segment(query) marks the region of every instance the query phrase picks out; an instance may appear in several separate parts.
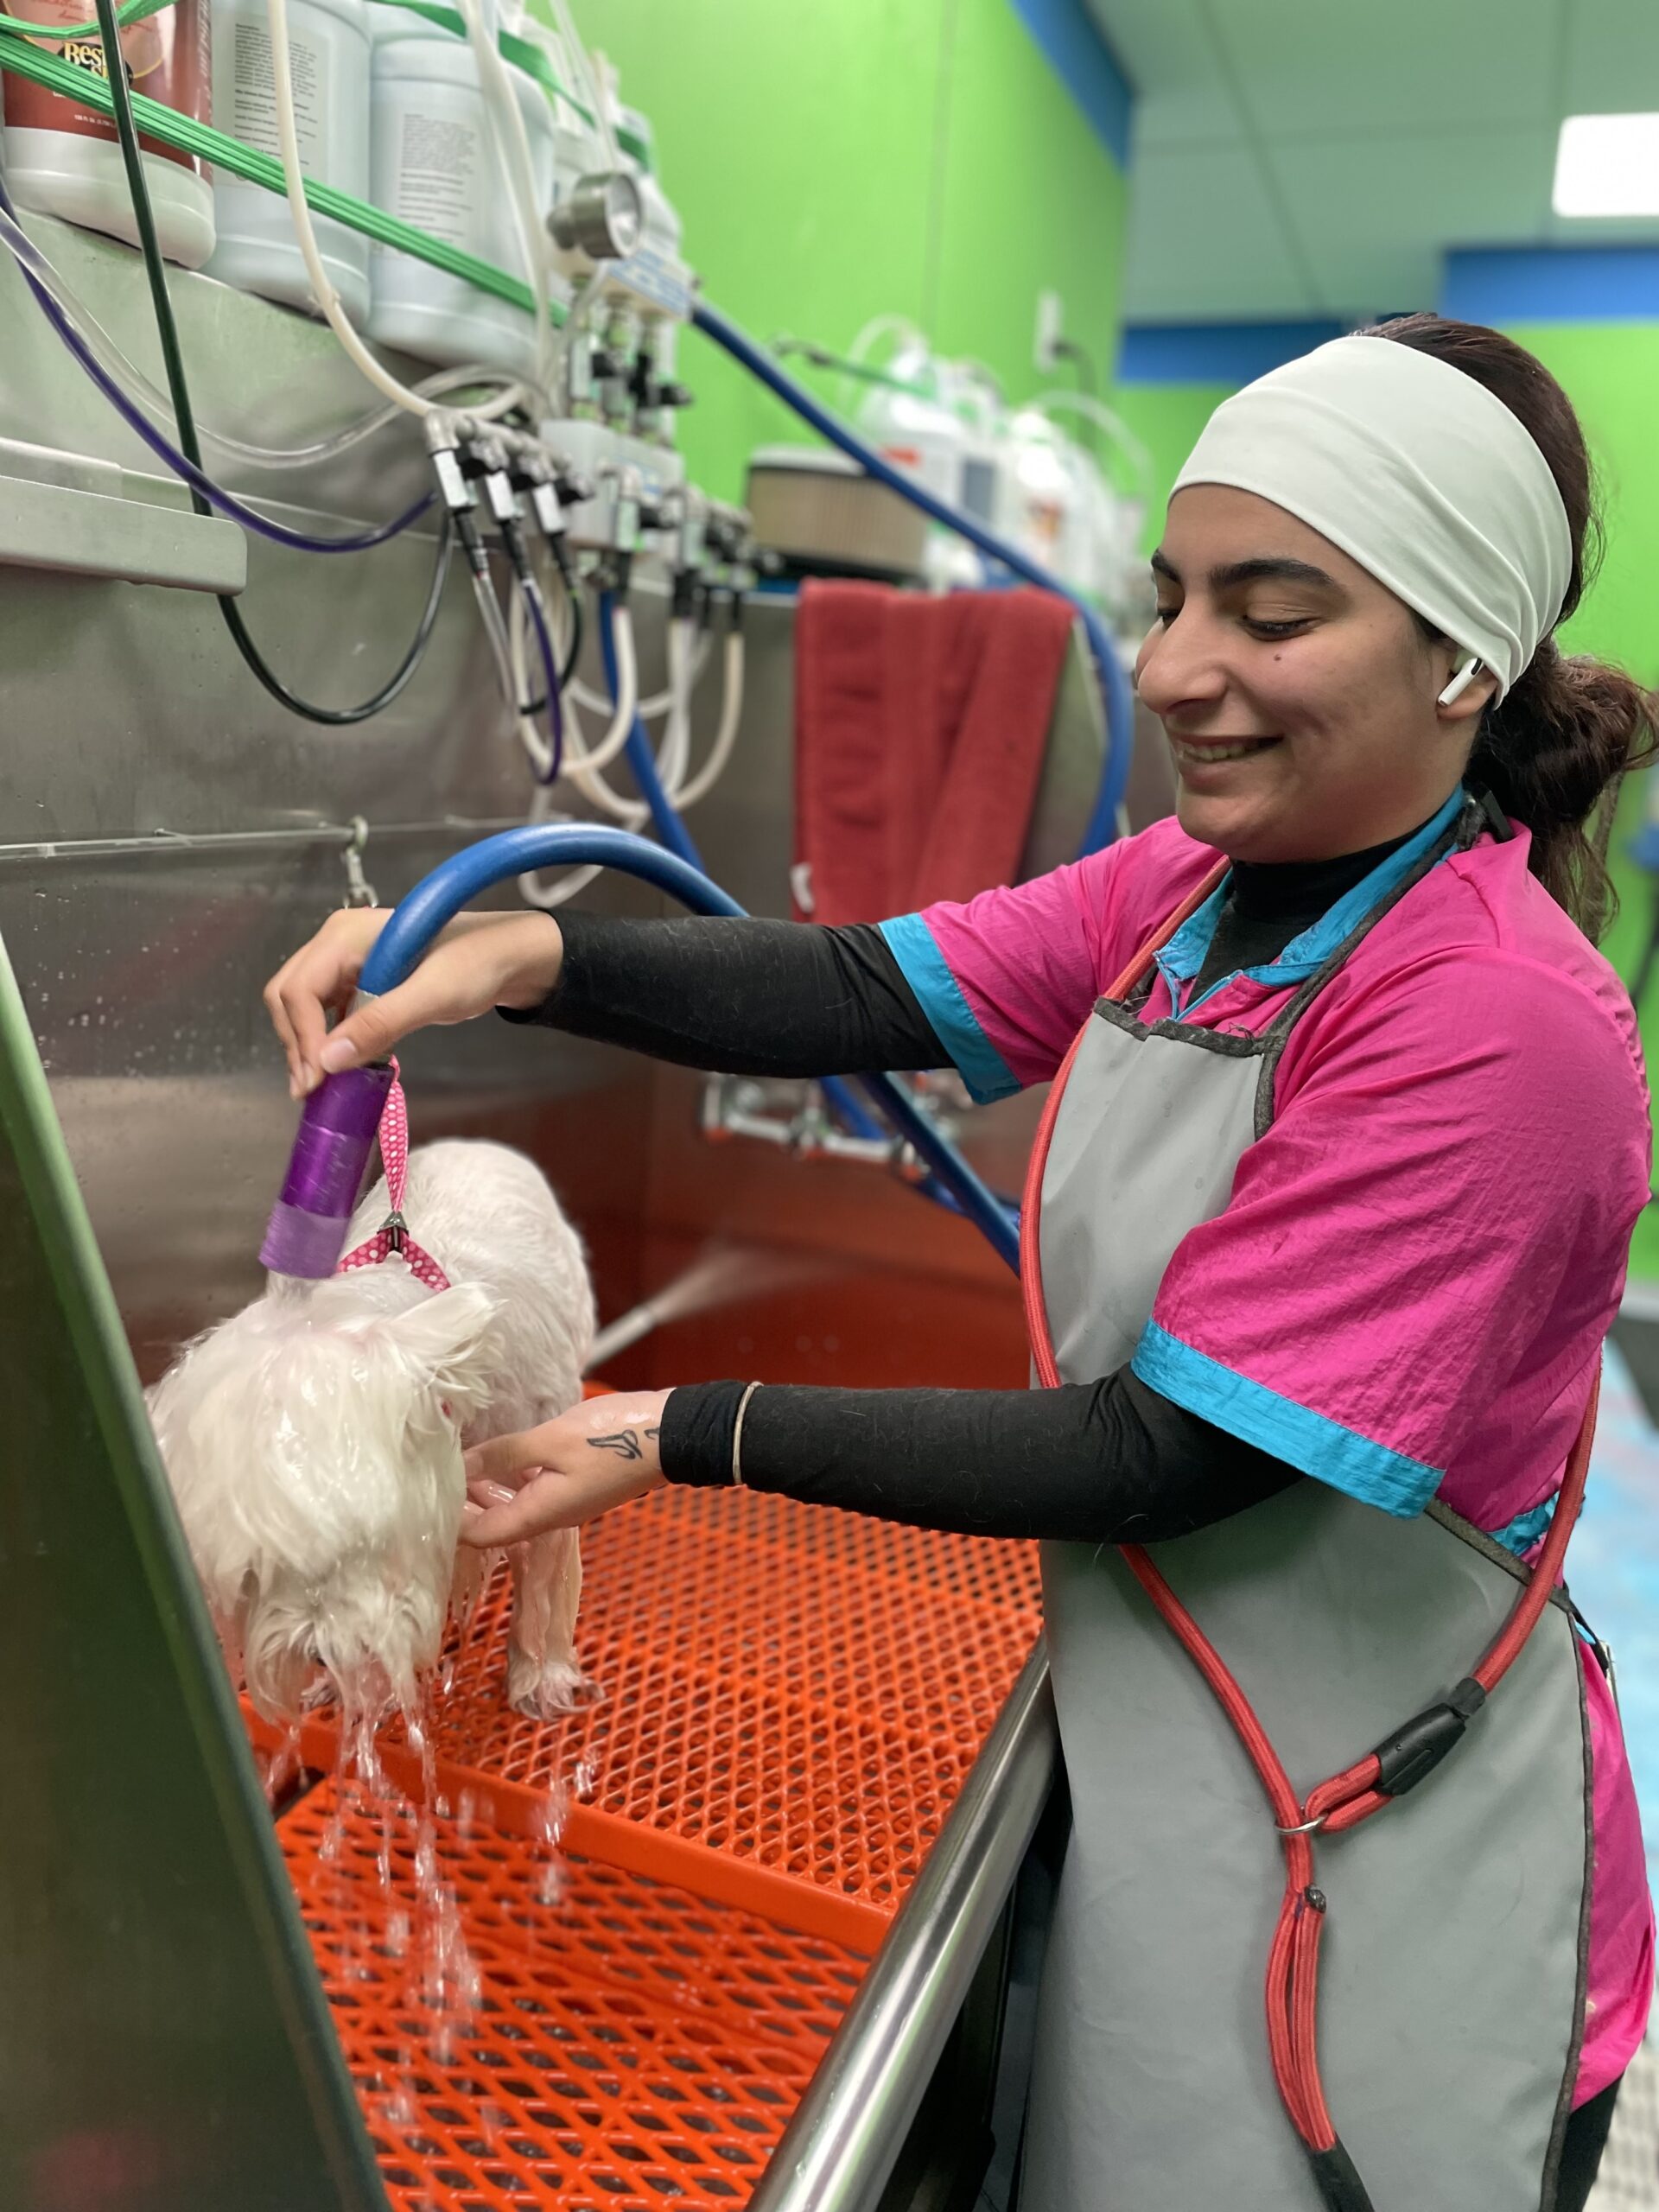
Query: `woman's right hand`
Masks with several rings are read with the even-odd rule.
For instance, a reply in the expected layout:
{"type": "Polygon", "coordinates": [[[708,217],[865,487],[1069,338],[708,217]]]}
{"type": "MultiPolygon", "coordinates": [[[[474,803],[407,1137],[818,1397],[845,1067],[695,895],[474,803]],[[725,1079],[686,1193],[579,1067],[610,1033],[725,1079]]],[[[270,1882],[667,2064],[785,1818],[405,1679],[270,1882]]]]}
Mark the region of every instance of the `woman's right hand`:
{"type": "Polygon", "coordinates": [[[422,1027],[463,1022],[500,1005],[523,1010],[539,1004],[559,980],[563,941],[556,919],[544,913],[466,913],[454,918],[406,982],[350,1013],[359,971],[389,916],[390,909],[339,910],[276,974],[264,988],[264,1000],[287,1055],[291,1096],[304,1097],[328,1073],[362,1063],[384,1060],[400,1039],[422,1027]]]}

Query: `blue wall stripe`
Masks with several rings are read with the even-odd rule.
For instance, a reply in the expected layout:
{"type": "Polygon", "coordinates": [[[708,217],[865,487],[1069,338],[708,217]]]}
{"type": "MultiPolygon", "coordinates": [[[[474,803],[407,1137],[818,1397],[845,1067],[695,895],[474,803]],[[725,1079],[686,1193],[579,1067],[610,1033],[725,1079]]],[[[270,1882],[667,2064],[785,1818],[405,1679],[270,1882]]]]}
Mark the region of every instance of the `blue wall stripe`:
{"type": "Polygon", "coordinates": [[[1129,325],[1123,331],[1117,365],[1117,382],[1129,385],[1211,384],[1242,385],[1344,334],[1347,326],[1333,320],[1304,321],[1147,324],[1129,325]]]}
{"type": "Polygon", "coordinates": [[[1487,323],[1533,321],[1592,321],[1659,320],[1659,245],[1612,245],[1583,247],[1452,249],[1446,255],[1440,311],[1457,319],[1487,323]]]}
{"type": "Polygon", "coordinates": [[[1095,131],[1124,171],[1128,168],[1133,89],[1103,32],[1079,0],[1012,0],[1014,9],[1095,131]]]}

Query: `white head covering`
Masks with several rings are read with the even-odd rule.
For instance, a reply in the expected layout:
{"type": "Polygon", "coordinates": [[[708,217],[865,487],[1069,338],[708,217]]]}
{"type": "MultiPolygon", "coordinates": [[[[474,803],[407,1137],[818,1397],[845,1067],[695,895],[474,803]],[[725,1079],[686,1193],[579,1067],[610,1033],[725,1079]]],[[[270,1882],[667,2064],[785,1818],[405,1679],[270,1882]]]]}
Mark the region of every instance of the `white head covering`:
{"type": "Polygon", "coordinates": [[[1497,677],[1500,697],[1510,690],[1556,622],[1571,575],[1573,538],[1560,495],[1542,452],[1503,402],[1462,371],[1405,344],[1355,334],[1329,342],[1247,385],[1215,410],[1174,486],[1215,483],[1257,493],[1311,525],[1497,677]]]}

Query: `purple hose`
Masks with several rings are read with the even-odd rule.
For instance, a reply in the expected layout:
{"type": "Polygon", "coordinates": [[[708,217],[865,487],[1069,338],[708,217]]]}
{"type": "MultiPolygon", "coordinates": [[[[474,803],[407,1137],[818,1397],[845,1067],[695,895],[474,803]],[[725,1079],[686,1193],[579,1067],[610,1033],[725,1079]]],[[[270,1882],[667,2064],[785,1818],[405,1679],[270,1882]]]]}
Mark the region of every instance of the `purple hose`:
{"type": "MultiPolygon", "coordinates": [[[[20,256],[19,266],[44,314],[80,366],[136,435],[175,473],[230,518],[278,545],[314,553],[348,553],[370,550],[398,535],[423,516],[434,503],[430,493],[396,518],[369,531],[347,537],[316,538],[270,521],[214,482],[175,446],[137,406],[92,353],[68,317],[20,256]]],[[[0,208],[16,220],[14,210],[0,183],[0,208]]]]}
{"type": "Polygon", "coordinates": [[[393,1075],[391,1065],[360,1067],[327,1077],[307,1099],[279,1198],[271,1214],[259,1258],[267,1269],[288,1276],[315,1280],[332,1274],[340,1258],[393,1075]]]}

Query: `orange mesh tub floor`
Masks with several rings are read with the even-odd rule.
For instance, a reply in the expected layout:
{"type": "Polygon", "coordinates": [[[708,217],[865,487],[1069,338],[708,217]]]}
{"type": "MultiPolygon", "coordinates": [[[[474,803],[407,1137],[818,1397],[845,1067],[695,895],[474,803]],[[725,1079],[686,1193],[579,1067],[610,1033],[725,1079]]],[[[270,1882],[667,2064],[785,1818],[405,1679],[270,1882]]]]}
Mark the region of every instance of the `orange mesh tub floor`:
{"type": "Polygon", "coordinates": [[[439,1756],[512,1782],[540,1785],[585,1760],[597,1774],[596,1805],[626,1820],[890,1914],[911,1880],[1029,1652],[1040,1624],[1036,1547],[916,1531],[757,1494],[669,1488],[601,1522],[584,1536],[585,1583],[578,1641],[582,1663],[606,1692],[601,1702],[562,1724],[539,1725],[511,1711],[503,1695],[505,1578],[487,1596],[437,1722],[439,1756]]]}
{"type": "MultiPolygon", "coordinates": [[[[445,2014],[410,1929],[413,1839],[407,1821],[320,1784],[283,1817],[278,1832],[397,2212],[642,2212],[648,2207],[735,2208],[746,2203],[867,1963],[1014,1683],[1040,1624],[1035,1548],[925,1534],[755,1495],[665,1490],[587,1531],[579,1654],[605,1695],[564,1721],[537,1725],[505,1707],[505,1576],[498,1573],[453,1662],[435,1721],[439,1860],[480,1984],[476,2004],[445,2014]],[[550,1897],[550,1834],[580,1777],[585,1802],[570,1804],[557,1897],[550,1897]]],[[[408,1787],[417,1770],[393,1743],[386,1763],[408,1787]]],[[[310,1728],[307,1758],[327,1758],[327,1731],[310,1728]]]]}
{"type": "Polygon", "coordinates": [[[285,1816],[278,1830],[390,2196],[400,2212],[644,2211],[653,2207],[732,2209],[746,2202],[866,1964],[824,1941],[790,1936],[762,1919],[577,1857],[564,1858],[558,1895],[543,1902],[547,1854],[525,1840],[438,1822],[439,1867],[454,1892],[479,1988],[469,2006],[447,2014],[429,1995],[416,1936],[399,1922],[414,1903],[412,1823],[403,1818],[389,1853],[391,1891],[381,1886],[384,1807],[338,1808],[334,1783],[321,1784],[285,1816]]]}

